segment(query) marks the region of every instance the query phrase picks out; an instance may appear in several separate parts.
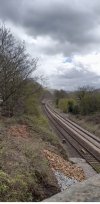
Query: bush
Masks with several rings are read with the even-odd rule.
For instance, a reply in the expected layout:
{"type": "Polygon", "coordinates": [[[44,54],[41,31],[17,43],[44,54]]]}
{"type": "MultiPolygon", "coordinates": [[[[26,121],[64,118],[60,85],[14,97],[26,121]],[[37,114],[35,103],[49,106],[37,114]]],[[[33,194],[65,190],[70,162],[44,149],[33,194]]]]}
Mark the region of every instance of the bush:
{"type": "Polygon", "coordinates": [[[93,113],[97,111],[100,111],[100,96],[97,94],[86,94],[83,98],[80,103],[80,108],[81,114],[84,114],[85,115],[93,113]]]}
{"type": "Polygon", "coordinates": [[[65,99],[66,95],[67,95],[66,91],[62,90],[55,90],[54,94],[55,98],[55,102],[57,109],[59,105],[59,100],[61,99],[65,99]]]}
{"type": "Polygon", "coordinates": [[[63,98],[59,99],[58,104],[58,108],[62,110],[62,111],[66,113],[68,112],[74,114],[79,114],[79,113],[83,115],[86,115],[97,112],[100,112],[100,92],[98,92],[92,88],[90,87],[83,87],[78,90],[78,92],[76,92],[76,97],[75,99],[75,95],[70,94],[69,98],[63,98]]]}
{"type": "Polygon", "coordinates": [[[39,116],[39,104],[37,100],[34,96],[31,96],[27,98],[25,102],[24,111],[26,114],[34,114],[35,116],[39,116]]]}
{"type": "Polygon", "coordinates": [[[74,99],[69,99],[68,102],[68,112],[75,114],[78,114],[79,112],[79,107],[77,103],[74,99]]]}
{"type": "Polygon", "coordinates": [[[64,99],[60,99],[58,103],[58,108],[59,108],[65,113],[69,112],[68,111],[67,107],[68,103],[67,99],[63,98],[64,99]]]}
{"type": "Polygon", "coordinates": [[[74,106],[75,103],[73,99],[69,99],[68,102],[68,112],[73,112],[74,106]]]}
{"type": "Polygon", "coordinates": [[[80,110],[79,109],[79,105],[78,104],[74,104],[72,113],[75,114],[79,114],[80,110]]]}
{"type": "Polygon", "coordinates": [[[55,100],[56,107],[58,107],[59,99],[57,97],[55,100]]]}
{"type": "Polygon", "coordinates": [[[65,113],[69,112],[74,114],[78,114],[79,112],[79,106],[77,102],[73,99],[67,99],[63,98],[65,99],[60,99],[58,105],[59,109],[60,109],[65,113]]]}

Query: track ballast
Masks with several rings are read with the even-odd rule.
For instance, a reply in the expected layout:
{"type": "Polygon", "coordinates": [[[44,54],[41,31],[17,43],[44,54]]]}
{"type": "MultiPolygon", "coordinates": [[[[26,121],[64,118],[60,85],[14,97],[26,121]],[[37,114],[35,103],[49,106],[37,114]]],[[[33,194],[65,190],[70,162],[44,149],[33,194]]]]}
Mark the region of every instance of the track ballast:
{"type": "Polygon", "coordinates": [[[65,141],[69,142],[72,147],[75,148],[82,158],[83,157],[99,174],[100,172],[100,139],[94,135],[90,133],[72,121],[68,119],[66,119],[59,114],[53,109],[52,109],[50,105],[45,103],[44,108],[45,112],[49,119],[51,121],[53,125],[62,136],[62,139],[63,137],[65,141]]]}

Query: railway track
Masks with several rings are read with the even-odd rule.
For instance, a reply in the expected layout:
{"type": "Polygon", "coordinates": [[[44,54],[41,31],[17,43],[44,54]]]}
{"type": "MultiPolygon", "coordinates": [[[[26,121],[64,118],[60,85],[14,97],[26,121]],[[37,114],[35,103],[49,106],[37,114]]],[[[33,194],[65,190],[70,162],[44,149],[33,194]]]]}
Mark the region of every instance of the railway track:
{"type": "Polygon", "coordinates": [[[66,119],[59,114],[54,110],[53,110],[49,104],[45,104],[44,106],[45,112],[47,115],[49,119],[60,134],[65,141],[69,142],[69,143],[80,155],[82,157],[99,173],[100,173],[100,139],[98,138],[94,135],[85,130],[78,125],[76,124],[72,121],[68,119],[66,119]]]}

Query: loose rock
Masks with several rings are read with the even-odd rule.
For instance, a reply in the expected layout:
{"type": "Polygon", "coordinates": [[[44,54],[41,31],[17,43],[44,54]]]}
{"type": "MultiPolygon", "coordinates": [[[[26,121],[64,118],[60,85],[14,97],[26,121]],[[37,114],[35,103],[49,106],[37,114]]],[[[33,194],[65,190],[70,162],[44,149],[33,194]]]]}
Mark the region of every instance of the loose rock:
{"type": "Polygon", "coordinates": [[[62,191],[66,189],[70,186],[78,182],[77,180],[73,178],[69,178],[59,171],[55,171],[54,169],[54,173],[58,182],[58,184],[61,190],[62,191]]]}
{"type": "Polygon", "coordinates": [[[71,162],[65,160],[60,156],[48,150],[45,150],[43,151],[45,155],[49,161],[50,165],[53,170],[59,171],[69,178],[73,178],[78,181],[81,181],[85,179],[85,177],[84,172],[82,168],[77,166],[76,165],[71,163],[71,162]]]}

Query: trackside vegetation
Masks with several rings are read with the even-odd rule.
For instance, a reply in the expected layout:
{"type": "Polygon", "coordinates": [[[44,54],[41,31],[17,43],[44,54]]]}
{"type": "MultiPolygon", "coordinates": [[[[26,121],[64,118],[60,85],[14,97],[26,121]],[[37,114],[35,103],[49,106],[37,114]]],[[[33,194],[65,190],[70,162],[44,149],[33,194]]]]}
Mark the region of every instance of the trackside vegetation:
{"type": "Polygon", "coordinates": [[[73,93],[69,94],[67,93],[65,94],[67,95],[62,97],[61,95],[57,97],[57,95],[55,95],[55,99],[56,107],[60,108],[63,112],[68,113],[78,114],[85,115],[91,114],[96,112],[100,112],[100,91],[97,91],[92,88],[88,87],[85,87],[81,88],[77,91],[72,94],[73,93]]]}
{"type": "Polygon", "coordinates": [[[12,34],[10,30],[4,25],[0,27],[0,202],[19,202],[40,201],[60,191],[57,181],[50,166],[48,161],[43,153],[44,150],[47,149],[63,156],[66,157],[66,153],[63,149],[62,145],[58,138],[52,131],[49,125],[47,118],[43,114],[41,106],[41,101],[45,91],[41,85],[37,82],[36,78],[31,77],[37,68],[37,59],[30,57],[26,50],[24,42],[18,42],[12,34]]]}
{"type": "Polygon", "coordinates": [[[55,91],[54,98],[56,108],[59,108],[62,112],[67,114],[68,117],[80,125],[84,128],[100,137],[100,89],[96,90],[92,87],[82,87],[77,90],[78,91],[68,93],[64,91],[60,90],[61,91],[55,91]]]}

